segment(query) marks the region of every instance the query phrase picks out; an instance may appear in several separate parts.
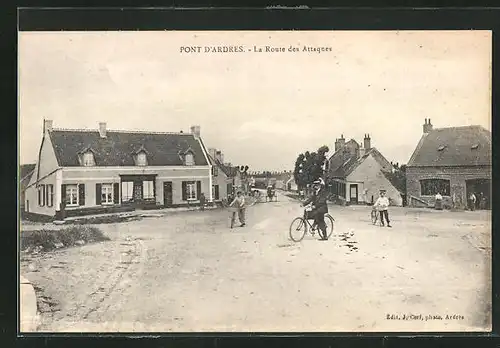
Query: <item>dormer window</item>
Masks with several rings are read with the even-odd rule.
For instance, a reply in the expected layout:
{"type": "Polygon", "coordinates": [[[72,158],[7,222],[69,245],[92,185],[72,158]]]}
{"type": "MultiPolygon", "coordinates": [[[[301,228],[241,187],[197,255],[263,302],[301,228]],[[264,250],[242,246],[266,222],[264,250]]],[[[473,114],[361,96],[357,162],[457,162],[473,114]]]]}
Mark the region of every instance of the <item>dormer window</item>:
{"type": "Polygon", "coordinates": [[[86,166],[93,166],[95,165],[94,156],[92,152],[88,152],[84,154],[83,159],[83,165],[86,166]]]}
{"type": "Polygon", "coordinates": [[[185,165],[190,166],[194,165],[194,157],[192,153],[190,152],[189,152],[185,154],[185,158],[184,159],[185,165]]]}
{"type": "Polygon", "coordinates": [[[80,165],[85,166],[95,166],[95,159],[93,150],[89,147],[79,152],[78,158],[80,165]]]}
{"type": "Polygon", "coordinates": [[[147,164],[147,157],[145,152],[141,152],[137,154],[136,164],[139,166],[146,166],[147,164]]]}

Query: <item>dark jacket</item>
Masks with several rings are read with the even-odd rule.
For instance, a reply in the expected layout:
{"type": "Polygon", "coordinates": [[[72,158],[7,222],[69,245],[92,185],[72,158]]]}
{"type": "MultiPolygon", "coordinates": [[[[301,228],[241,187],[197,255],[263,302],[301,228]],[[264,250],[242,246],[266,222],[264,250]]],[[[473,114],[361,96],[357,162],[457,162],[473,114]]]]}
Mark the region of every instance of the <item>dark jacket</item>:
{"type": "Polygon", "coordinates": [[[328,194],[326,190],[327,189],[322,189],[316,194],[315,192],[309,199],[304,202],[304,205],[311,203],[313,204],[313,211],[318,213],[322,213],[324,214],[328,213],[328,209],[327,202],[328,194]]]}

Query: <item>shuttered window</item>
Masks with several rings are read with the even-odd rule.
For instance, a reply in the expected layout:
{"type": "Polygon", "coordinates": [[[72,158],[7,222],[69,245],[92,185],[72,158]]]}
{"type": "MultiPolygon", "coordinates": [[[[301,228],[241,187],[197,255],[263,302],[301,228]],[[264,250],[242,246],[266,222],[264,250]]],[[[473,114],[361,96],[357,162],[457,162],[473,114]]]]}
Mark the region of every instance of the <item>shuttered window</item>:
{"type": "Polygon", "coordinates": [[[219,185],[213,185],[212,188],[212,193],[213,199],[218,200],[219,200],[219,185]]]}
{"type": "Polygon", "coordinates": [[[113,204],[113,199],[114,198],[113,191],[113,185],[111,184],[102,184],[101,189],[101,204],[113,204]]]}
{"type": "Polygon", "coordinates": [[[191,181],[187,181],[189,182],[182,182],[183,198],[181,198],[185,201],[188,201],[195,200],[199,199],[199,194],[197,191],[197,182],[191,181]]]}
{"type": "Polygon", "coordinates": [[[45,206],[46,194],[45,185],[43,184],[38,186],[38,205],[41,207],[45,206]]]}
{"type": "Polygon", "coordinates": [[[66,186],[66,190],[65,200],[66,206],[77,206],[78,204],[78,185],[74,184],[70,184],[72,185],[64,185],[66,186]]]}

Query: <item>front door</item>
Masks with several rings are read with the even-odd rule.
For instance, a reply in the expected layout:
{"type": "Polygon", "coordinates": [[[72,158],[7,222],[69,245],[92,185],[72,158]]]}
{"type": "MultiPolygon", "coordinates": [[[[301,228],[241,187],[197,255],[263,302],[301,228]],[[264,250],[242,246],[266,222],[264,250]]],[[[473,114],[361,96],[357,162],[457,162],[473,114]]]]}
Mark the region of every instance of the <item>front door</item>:
{"type": "Polygon", "coordinates": [[[164,193],[163,191],[164,197],[164,205],[167,207],[172,206],[173,204],[172,182],[164,182],[164,193]]]}
{"type": "Polygon", "coordinates": [[[140,202],[142,199],[142,182],[140,181],[134,181],[133,188],[133,198],[135,202],[140,202]]]}
{"type": "Polygon", "coordinates": [[[358,204],[358,185],[356,184],[351,184],[350,187],[350,200],[351,204],[358,204]]]}

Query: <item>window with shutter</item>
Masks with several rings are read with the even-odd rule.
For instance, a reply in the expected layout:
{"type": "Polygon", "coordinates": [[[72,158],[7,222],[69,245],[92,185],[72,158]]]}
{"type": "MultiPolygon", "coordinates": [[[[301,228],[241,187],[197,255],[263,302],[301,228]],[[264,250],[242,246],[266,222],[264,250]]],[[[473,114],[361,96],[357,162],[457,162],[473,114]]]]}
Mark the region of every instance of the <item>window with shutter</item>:
{"type": "Polygon", "coordinates": [[[65,199],[64,201],[66,206],[77,206],[78,204],[78,185],[74,184],[70,185],[64,185],[65,187],[65,199]]]}
{"type": "Polygon", "coordinates": [[[113,204],[113,185],[111,184],[102,184],[101,187],[101,204],[107,205],[112,204],[113,204]]]}

